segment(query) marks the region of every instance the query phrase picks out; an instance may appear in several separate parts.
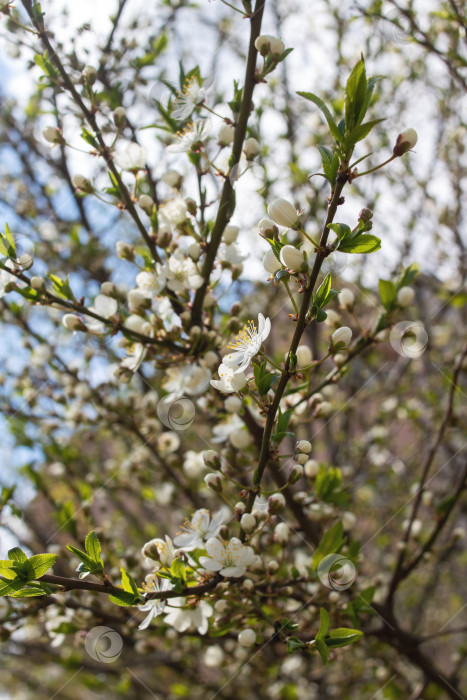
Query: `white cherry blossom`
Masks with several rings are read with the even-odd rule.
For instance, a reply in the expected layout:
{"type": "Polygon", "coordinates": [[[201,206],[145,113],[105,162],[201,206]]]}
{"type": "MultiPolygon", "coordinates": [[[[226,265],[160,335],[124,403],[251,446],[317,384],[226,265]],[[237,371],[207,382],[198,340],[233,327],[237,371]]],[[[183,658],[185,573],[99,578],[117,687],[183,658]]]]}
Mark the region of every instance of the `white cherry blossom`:
{"type": "Polygon", "coordinates": [[[202,600],[194,600],[187,603],[186,598],[180,597],[169,600],[169,607],[174,609],[164,616],[164,622],[173,627],[180,633],[185,631],[192,627],[198,630],[198,634],[205,635],[208,629],[208,620],[213,614],[213,608],[209,604],[202,600]]]}
{"type": "Polygon", "coordinates": [[[221,509],[211,520],[209,509],[199,509],[193,515],[191,521],[186,521],[182,533],[176,536],[173,541],[178,546],[186,550],[204,546],[204,541],[210,538],[214,538],[220,532],[224,519],[224,513],[221,509]]]}
{"type": "Polygon", "coordinates": [[[243,372],[248,366],[255,355],[259,352],[264,341],[269,335],[271,328],[271,323],[269,318],[265,318],[261,312],[258,316],[258,327],[256,327],[253,321],[248,321],[242,330],[237,335],[235,341],[230,342],[227,348],[235,351],[225,356],[222,361],[224,365],[236,367],[235,373],[243,372]]]}
{"type": "Polygon", "coordinates": [[[196,106],[201,104],[204,100],[205,90],[199,82],[197,77],[193,75],[185,84],[181,93],[178,94],[175,103],[175,108],[172,113],[173,117],[178,120],[185,120],[191,115],[196,106]]]}
{"type": "Polygon", "coordinates": [[[162,291],[166,282],[166,270],[160,263],[156,263],[154,271],[141,271],[136,277],[137,288],[148,298],[153,298],[159,295],[162,291]]]}
{"type": "Polygon", "coordinates": [[[183,131],[176,134],[177,141],[167,147],[167,152],[174,153],[188,152],[194,147],[202,144],[211,132],[211,119],[204,119],[188,125],[183,131]]]}
{"type": "Polygon", "coordinates": [[[144,169],[146,162],[146,153],[145,148],[134,142],[123,142],[119,144],[119,149],[114,158],[116,165],[123,170],[131,171],[144,169]]]}
{"type": "Polygon", "coordinates": [[[213,537],[206,542],[206,549],[208,556],[204,557],[200,557],[200,564],[209,571],[215,571],[226,577],[238,577],[243,576],[255,557],[253,549],[249,546],[243,544],[238,538],[234,537],[228,542],[222,541],[220,539],[213,537]]]}
{"type": "Polygon", "coordinates": [[[240,390],[246,385],[246,377],[244,372],[237,372],[236,374],[234,367],[230,367],[222,363],[221,364],[218,369],[219,380],[210,380],[211,387],[212,386],[220,391],[226,393],[232,393],[240,390]]]}
{"type": "MultiPolygon", "coordinates": [[[[153,619],[162,613],[166,606],[166,600],[160,599],[151,599],[146,601],[143,605],[138,606],[140,611],[149,613],[139,626],[138,629],[142,630],[147,628],[153,619]]],[[[146,578],[143,587],[147,593],[167,591],[172,589],[173,587],[169,579],[161,578],[154,574],[149,574],[146,578]]]]}

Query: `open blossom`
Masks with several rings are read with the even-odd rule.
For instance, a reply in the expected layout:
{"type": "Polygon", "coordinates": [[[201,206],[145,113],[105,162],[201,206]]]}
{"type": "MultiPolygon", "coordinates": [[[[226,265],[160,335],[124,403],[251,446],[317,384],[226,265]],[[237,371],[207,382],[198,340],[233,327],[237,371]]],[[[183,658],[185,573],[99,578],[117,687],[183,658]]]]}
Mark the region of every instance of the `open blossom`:
{"type": "Polygon", "coordinates": [[[127,142],[123,144],[120,144],[120,148],[115,157],[115,162],[120,169],[129,171],[145,169],[146,161],[146,153],[145,148],[134,142],[127,142]]]}
{"type": "Polygon", "coordinates": [[[166,224],[175,226],[185,221],[187,214],[187,205],[185,201],[182,197],[175,197],[169,200],[168,200],[160,207],[158,212],[159,220],[162,225],[166,224]]]}
{"type": "Polygon", "coordinates": [[[178,120],[183,120],[189,117],[197,105],[201,104],[204,100],[205,92],[204,88],[200,84],[196,76],[194,76],[186,82],[181,93],[178,94],[175,103],[175,108],[172,113],[173,117],[178,120]]]}
{"type": "MultiPolygon", "coordinates": [[[[90,311],[95,313],[104,318],[109,318],[117,313],[118,307],[118,301],[112,297],[107,296],[103,294],[98,294],[95,299],[94,306],[89,308],[90,311]]],[[[91,317],[86,317],[86,327],[91,333],[98,334],[104,333],[106,328],[105,323],[91,317]]]]}
{"type": "Polygon", "coordinates": [[[222,575],[228,577],[239,577],[244,575],[248,567],[252,562],[255,556],[253,549],[249,546],[243,545],[239,538],[233,537],[228,543],[215,538],[210,538],[206,544],[207,557],[200,557],[200,564],[209,571],[218,571],[222,575]]]}
{"type": "Polygon", "coordinates": [[[255,355],[259,352],[264,341],[269,335],[271,328],[271,323],[269,318],[265,319],[262,313],[258,314],[258,328],[252,321],[248,321],[242,330],[237,335],[235,341],[229,343],[228,348],[235,351],[223,357],[223,364],[229,366],[236,366],[235,373],[243,372],[248,366],[255,355]]]}
{"type": "MultiPolygon", "coordinates": [[[[142,630],[147,628],[153,619],[162,613],[166,606],[166,600],[160,599],[151,599],[137,607],[143,612],[148,612],[147,616],[139,626],[138,629],[142,630]]],[[[171,590],[173,587],[169,579],[161,578],[154,574],[146,576],[143,586],[147,594],[148,593],[159,592],[171,590]]]]}
{"type": "Polygon", "coordinates": [[[154,565],[154,560],[159,560],[162,565],[166,566],[170,566],[175,556],[175,550],[171,538],[166,535],[164,540],[156,537],[145,544],[142,550],[143,555],[151,561],[152,565],[154,565]]]}
{"type": "Polygon", "coordinates": [[[192,395],[200,394],[205,392],[209,386],[212,374],[209,368],[203,367],[196,363],[182,366],[168,368],[163,385],[165,390],[174,394],[181,395],[185,394],[192,395]]]}
{"type": "Polygon", "coordinates": [[[219,379],[210,381],[211,386],[220,391],[226,393],[232,393],[240,390],[246,385],[246,377],[244,372],[237,372],[236,374],[234,367],[230,367],[222,363],[221,364],[218,369],[219,379]]]}
{"type": "Polygon", "coordinates": [[[177,141],[167,147],[167,152],[174,153],[188,152],[194,147],[200,147],[210,133],[211,129],[211,119],[204,119],[188,125],[183,131],[176,134],[177,141]]]}
{"type": "Polygon", "coordinates": [[[213,614],[213,608],[209,604],[202,600],[195,600],[187,602],[186,598],[180,597],[176,597],[169,600],[169,607],[173,608],[164,618],[164,622],[173,627],[180,633],[185,631],[192,627],[197,629],[198,633],[202,635],[206,634],[208,627],[208,620],[213,614]]]}
{"type": "Polygon", "coordinates": [[[139,290],[143,293],[146,298],[152,298],[158,296],[164,288],[166,280],[166,270],[160,263],[156,263],[154,271],[141,271],[136,277],[136,282],[139,290]]]}
{"type": "Polygon", "coordinates": [[[214,538],[219,533],[224,520],[224,513],[221,509],[211,520],[209,509],[199,509],[193,515],[191,521],[186,521],[182,533],[174,538],[174,543],[179,547],[183,547],[183,549],[193,549],[204,546],[204,541],[209,538],[214,538]]]}
{"type": "Polygon", "coordinates": [[[174,254],[169,257],[167,268],[167,287],[171,290],[177,292],[192,289],[198,289],[204,281],[198,272],[195,264],[191,258],[185,256],[182,250],[178,249],[174,254]]]}

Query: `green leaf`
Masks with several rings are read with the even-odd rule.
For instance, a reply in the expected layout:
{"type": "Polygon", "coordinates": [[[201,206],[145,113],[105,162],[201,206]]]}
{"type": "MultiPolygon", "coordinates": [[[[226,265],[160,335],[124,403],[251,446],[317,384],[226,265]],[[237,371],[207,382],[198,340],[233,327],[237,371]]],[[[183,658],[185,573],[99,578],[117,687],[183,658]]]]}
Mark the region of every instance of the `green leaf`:
{"type": "Polygon", "coordinates": [[[17,598],[25,598],[41,596],[46,595],[46,591],[45,591],[40,588],[23,588],[13,593],[8,597],[17,598]]]}
{"type": "Polygon", "coordinates": [[[22,564],[26,563],[28,558],[24,552],[18,547],[14,547],[8,551],[8,556],[11,561],[18,564],[22,564]]]}
{"type": "Polygon", "coordinates": [[[13,561],[9,560],[0,560],[0,576],[10,580],[15,580],[17,577],[17,573],[12,568],[14,565],[13,561]]]}
{"type": "Polygon", "coordinates": [[[84,552],[80,550],[72,545],[67,545],[67,549],[73,553],[84,565],[85,568],[77,569],[82,572],[87,571],[90,573],[96,569],[96,565],[92,558],[84,552]]]}
{"type": "Polygon", "coordinates": [[[101,551],[101,546],[98,538],[94,530],[87,535],[85,542],[85,548],[86,552],[93,561],[103,567],[103,561],[100,555],[101,551]]]}
{"type": "Polygon", "coordinates": [[[389,280],[379,279],[379,291],[382,304],[387,311],[391,310],[396,299],[397,291],[395,284],[389,280]]]}
{"type": "Polygon", "coordinates": [[[336,180],[339,163],[339,158],[337,153],[332,151],[328,147],[321,145],[317,145],[318,149],[321,155],[324,173],[325,178],[328,180],[331,185],[334,185],[336,180]]]}
{"type": "Polygon", "coordinates": [[[320,608],[320,626],[316,638],[317,640],[325,637],[327,633],[329,628],[330,620],[329,616],[327,612],[324,608],[320,608]]]}
{"type": "Polygon", "coordinates": [[[339,240],[342,241],[348,237],[352,236],[352,231],[348,225],[341,223],[333,223],[328,225],[329,229],[335,232],[339,240]]]}
{"type": "Polygon", "coordinates": [[[338,143],[342,143],[342,135],[338,128],[332,115],[329,109],[322,99],[316,95],[310,92],[306,92],[298,91],[297,94],[314,103],[321,110],[325,117],[332,135],[338,143]]]}
{"type": "Polygon", "coordinates": [[[140,595],[136,596],[132,593],[123,590],[120,592],[115,592],[109,596],[109,600],[115,604],[126,607],[127,606],[131,606],[141,602],[140,595]]]}
{"type": "Polygon", "coordinates": [[[122,580],[122,586],[125,591],[134,595],[139,598],[139,594],[137,586],[132,576],[121,566],[122,580]]]}
{"type": "Polygon", "coordinates": [[[323,665],[327,665],[329,659],[329,655],[330,653],[328,648],[324,640],[320,639],[316,639],[315,642],[315,647],[319,654],[320,654],[323,665]]]}
{"type": "Polygon", "coordinates": [[[87,143],[97,150],[99,150],[99,144],[95,136],[88,130],[84,127],[82,127],[81,132],[81,136],[86,143],[87,143]]]}
{"type": "Polygon", "coordinates": [[[326,645],[330,648],[343,647],[353,643],[363,636],[363,632],[357,629],[345,628],[337,628],[330,633],[324,640],[326,645]]]}
{"type": "Polygon", "coordinates": [[[68,279],[62,280],[57,276],[50,273],[46,273],[48,277],[52,283],[53,288],[57,295],[68,300],[75,301],[76,300],[69,284],[68,279]]]}
{"type": "Polygon", "coordinates": [[[377,124],[385,120],[384,118],[373,120],[357,126],[347,135],[344,148],[347,150],[351,148],[358,142],[365,138],[372,130],[377,124]]]}
{"type": "Polygon", "coordinates": [[[418,267],[416,263],[412,264],[404,270],[400,278],[397,283],[397,289],[406,286],[410,286],[418,273],[418,267]]]}
{"type": "Polygon", "coordinates": [[[291,654],[295,652],[296,651],[304,649],[306,646],[306,644],[295,636],[292,636],[287,639],[287,653],[291,654]]]}
{"type": "Polygon", "coordinates": [[[354,67],[347,81],[345,91],[345,117],[346,133],[350,134],[354,127],[360,123],[364,116],[364,106],[366,101],[367,89],[367,83],[364,59],[362,57],[354,67]]]}
{"type": "Polygon", "coordinates": [[[48,571],[53,565],[57,559],[57,555],[50,553],[44,553],[35,555],[29,558],[27,562],[28,570],[31,574],[30,579],[38,579],[48,571]]]}
{"type": "Polygon", "coordinates": [[[324,304],[331,288],[331,275],[332,274],[328,273],[318,289],[314,298],[314,304],[321,308],[324,304]]]}
{"type": "Polygon", "coordinates": [[[338,552],[344,541],[344,532],[342,523],[339,521],[328,530],[323,536],[313,556],[312,563],[313,570],[316,570],[321,560],[329,554],[338,552]]]}
{"type": "Polygon", "coordinates": [[[340,243],[337,249],[340,252],[359,254],[369,254],[378,251],[381,247],[381,240],[375,236],[370,234],[360,234],[360,235],[348,241],[345,240],[340,243]]]}
{"type": "Polygon", "coordinates": [[[0,597],[11,596],[19,590],[21,590],[24,586],[24,580],[8,581],[0,577],[0,597]]]}

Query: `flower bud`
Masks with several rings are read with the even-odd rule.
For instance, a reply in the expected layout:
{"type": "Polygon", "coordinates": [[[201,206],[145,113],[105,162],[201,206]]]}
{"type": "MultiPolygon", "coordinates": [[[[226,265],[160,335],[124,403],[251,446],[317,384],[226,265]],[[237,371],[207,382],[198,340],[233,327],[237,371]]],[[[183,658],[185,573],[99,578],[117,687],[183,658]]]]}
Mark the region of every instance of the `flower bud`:
{"type": "Polygon", "coordinates": [[[319,464],[316,460],[312,459],[306,462],[304,466],[304,471],[306,476],[311,479],[315,478],[318,473],[319,469],[319,464]]]}
{"type": "Polygon", "coordinates": [[[290,531],[286,523],[282,522],[275,527],[274,534],[274,540],[280,544],[284,544],[289,540],[290,531]]]}
{"type": "Polygon", "coordinates": [[[96,68],[90,65],[86,65],[81,74],[84,84],[91,86],[96,82],[97,78],[97,72],[96,68]]]}
{"type": "Polygon", "coordinates": [[[244,142],[243,151],[248,161],[249,160],[253,160],[260,152],[260,144],[255,138],[251,137],[244,142]]]}
{"type": "Polygon", "coordinates": [[[359,221],[363,221],[364,223],[368,223],[373,217],[373,212],[371,209],[367,208],[363,208],[359,213],[358,218],[359,221]]]}
{"type": "Polygon", "coordinates": [[[67,329],[72,331],[81,330],[85,330],[84,324],[80,317],[74,314],[65,314],[62,319],[62,323],[67,329]]]}
{"type": "Polygon", "coordinates": [[[282,493],[277,493],[272,495],[268,499],[268,512],[272,515],[277,514],[283,511],[286,503],[285,498],[282,493]]]}
{"type": "Polygon", "coordinates": [[[80,174],[74,174],[71,179],[73,187],[80,190],[84,192],[91,192],[93,189],[91,183],[87,178],[80,174]]]}
{"type": "Polygon", "coordinates": [[[273,57],[277,58],[282,56],[285,50],[285,46],[284,42],[280,39],[276,37],[271,36],[269,37],[270,45],[270,50],[273,57]]]}
{"type": "Polygon", "coordinates": [[[412,128],[408,128],[398,135],[393,151],[394,156],[399,157],[405,153],[413,148],[416,144],[418,140],[418,136],[416,131],[412,128]]]}
{"type": "Polygon", "coordinates": [[[203,453],[203,460],[206,466],[212,468],[217,469],[221,469],[221,461],[219,456],[217,452],[213,450],[208,450],[203,453]]]}
{"type": "Polygon", "coordinates": [[[238,226],[231,225],[227,225],[224,229],[223,234],[223,239],[226,244],[230,244],[236,241],[239,231],[240,230],[238,226]]]}
{"type": "Polygon", "coordinates": [[[308,455],[304,453],[298,453],[295,457],[296,461],[300,464],[303,465],[307,462],[308,458],[308,455]]]}
{"type": "Polygon", "coordinates": [[[245,448],[249,446],[251,442],[251,437],[248,431],[242,428],[236,430],[230,434],[229,438],[232,445],[234,447],[237,449],[241,449],[245,448]]]}
{"type": "Polygon", "coordinates": [[[220,476],[216,473],[211,473],[204,476],[204,481],[207,487],[211,488],[214,491],[219,493],[222,492],[223,487],[222,484],[222,480],[220,476]]]}
{"type": "Polygon", "coordinates": [[[311,349],[306,345],[299,345],[296,352],[297,359],[297,363],[299,367],[306,367],[311,364],[313,358],[311,349]]]}
{"type": "Polygon", "coordinates": [[[352,331],[349,327],[343,326],[334,331],[332,335],[332,343],[335,347],[341,344],[344,346],[348,346],[350,344],[352,337],[352,331]]]}
{"type": "Polygon", "coordinates": [[[108,296],[112,296],[116,293],[116,289],[114,284],[112,282],[106,281],[108,282],[103,282],[101,285],[101,291],[103,295],[108,296]]]}
{"type": "Polygon", "coordinates": [[[170,187],[177,189],[180,187],[183,178],[181,174],[177,171],[173,169],[169,169],[161,177],[162,182],[163,182],[170,187]]]}
{"type": "Polygon", "coordinates": [[[221,600],[216,601],[214,605],[214,609],[219,613],[221,614],[225,612],[227,610],[228,606],[228,602],[225,600],[221,599],[221,600]]]}
{"type": "Polygon", "coordinates": [[[256,641],[256,634],[253,629],[248,628],[241,631],[238,636],[238,641],[241,646],[246,648],[250,647],[254,645],[256,641]]]}
{"type": "Polygon", "coordinates": [[[235,396],[230,396],[224,401],[224,406],[225,410],[229,413],[236,414],[241,410],[242,406],[242,401],[239,397],[235,396]]]}
{"type": "Polygon", "coordinates": [[[127,297],[130,311],[136,311],[143,308],[148,305],[148,300],[146,296],[138,289],[133,289],[128,292],[127,297]]]}
{"type": "Polygon", "coordinates": [[[272,249],[269,249],[265,254],[263,258],[263,266],[266,271],[272,275],[282,268],[280,261],[276,257],[272,249]]]}
{"type": "Polygon", "coordinates": [[[280,259],[284,266],[290,271],[297,272],[303,269],[306,265],[304,254],[300,251],[293,245],[285,245],[280,252],[280,259]]]}
{"type": "Polygon", "coordinates": [[[235,129],[234,129],[233,125],[224,123],[219,130],[218,135],[218,141],[219,145],[224,146],[228,146],[233,142],[235,129]]]}
{"type": "Polygon", "coordinates": [[[255,586],[253,581],[250,579],[244,579],[242,582],[242,588],[247,591],[251,591],[253,590],[255,586]]]}
{"type": "Polygon", "coordinates": [[[303,476],[304,470],[303,466],[297,463],[295,463],[290,471],[288,479],[288,484],[293,484],[297,482],[303,476]]]}
{"type": "Polygon", "coordinates": [[[125,124],[126,118],[126,111],[124,107],[120,106],[113,111],[113,118],[115,125],[119,128],[120,128],[125,124]]]}
{"type": "Polygon", "coordinates": [[[268,207],[268,215],[272,220],[281,226],[292,228],[298,223],[298,215],[294,206],[288,201],[279,197],[271,202],[268,207]]]}
{"type": "Polygon", "coordinates": [[[40,290],[44,289],[45,285],[45,280],[43,277],[39,276],[33,276],[30,281],[30,286],[36,290],[40,290]]]}
{"type": "Polygon", "coordinates": [[[64,140],[60,130],[54,127],[48,126],[43,129],[42,134],[45,140],[53,144],[61,143],[65,141],[64,140]]]}
{"type": "Polygon", "coordinates": [[[296,451],[299,452],[308,454],[312,451],[312,447],[311,443],[307,440],[301,440],[297,442],[296,447],[296,451]]]}
{"type": "Polygon", "coordinates": [[[275,234],[278,230],[275,224],[269,217],[264,217],[259,221],[258,226],[261,234],[275,234]]]}
{"type": "Polygon", "coordinates": [[[241,518],[240,523],[243,530],[247,533],[252,532],[256,527],[256,519],[252,514],[248,513],[244,513],[241,518]]]}
{"type": "Polygon", "coordinates": [[[405,287],[401,287],[397,293],[396,300],[398,305],[402,307],[408,306],[413,302],[415,294],[414,290],[407,286],[403,286],[405,287]]]}
{"type": "Polygon", "coordinates": [[[340,304],[343,308],[352,309],[355,301],[355,297],[352,291],[348,288],[344,288],[339,293],[338,297],[340,304]]]}
{"type": "Polygon", "coordinates": [[[138,199],[138,203],[141,208],[146,214],[151,215],[153,211],[154,205],[154,200],[150,196],[146,194],[141,194],[138,199]]]}
{"type": "Polygon", "coordinates": [[[267,56],[270,50],[270,37],[267,35],[261,35],[256,38],[254,45],[258,52],[263,56],[267,56]]]}
{"type": "Polygon", "coordinates": [[[135,252],[134,246],[130,244],[125,241],[117,241],[116,245],[116,249],[118,257],[128,260],[133,261],[135,252]]]}

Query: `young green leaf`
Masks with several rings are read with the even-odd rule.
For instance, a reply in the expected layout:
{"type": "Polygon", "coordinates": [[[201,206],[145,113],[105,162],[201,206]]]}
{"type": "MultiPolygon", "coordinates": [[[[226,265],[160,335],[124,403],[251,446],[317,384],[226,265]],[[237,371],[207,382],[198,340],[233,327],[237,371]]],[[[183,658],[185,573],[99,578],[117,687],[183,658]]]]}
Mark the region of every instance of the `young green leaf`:
{"type": "Polygon", "coordinates": [[[27,560],[28,574],[30,580],[38,579],[48,571],[54,564],[57,559],[57,555],[52,553],[45,553],[34,555],[27,560]]]}
{"type": "Polygon", "coordinates": [[[317,634],[315,639],[320,639],[325,637],[327,633],[329,628],[330,620],[329,616],[327,612],[324,608],[320,608],[320,626],[317,634]]]}
{"type": "Polygon", "coordinates": [[[344,541],[344,532],[342,523],[339,521],[328,530],[323,536],[313,555],[312,564],[313,569],[316,570],[321,560],[329,554],[338,552],[344,541]]]}
{"type": "Polygon", "coordinates": [[[316,95],[310,92],[306,92],[298,91],[297,94],[312,102],[320,108],[325,117],[332,135],[335,136],[334,137],[338,144],[342,141],[342,135],[338,128],[332,115],[329,109],[322,99],[316,95]]]}
{"type": "Polygon", "coordinates": [[[345,628],[337,628],[331,632],[324,640],[326,645],[330,648],[343,647],[353,643],[363,636],[363,632],[357,629],[345,628]]]}
{"type": "Polygon", "coordinates": [[[387,311],[391,310],[394,304],[396,298],[397,292],[396,286],[392,281],[388,280],[380,279],[379,282],[379,288],[380,296],[382,304],[387,311]]]}
{"type": "Polygon", "coordinates": [[[85,542],[85,548],[86,552],[93,561],[103,567],[103,561],[100,555],[101,551],[101,546],[96,534],[94,530],[87,535],[85,542]]]}
{"type": "Polygon", "coordinates": [[[381,240],[375,236],[370,234],[362,234],[348,241],[345,240],[340,243],[338,247],[338,251],[341,252],[357,254],[369,254],[378,251],[381,247],[381,240]]]}

